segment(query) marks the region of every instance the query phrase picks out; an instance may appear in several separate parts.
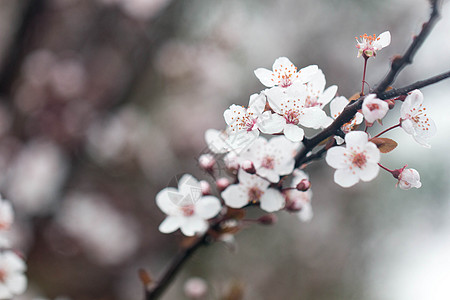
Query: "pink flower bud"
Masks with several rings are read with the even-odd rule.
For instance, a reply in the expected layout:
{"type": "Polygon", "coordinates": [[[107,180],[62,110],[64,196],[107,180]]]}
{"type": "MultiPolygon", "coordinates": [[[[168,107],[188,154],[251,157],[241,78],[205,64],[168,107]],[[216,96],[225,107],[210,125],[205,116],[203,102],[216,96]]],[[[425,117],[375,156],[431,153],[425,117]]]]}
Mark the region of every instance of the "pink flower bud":
{"type": "Polygon", "coordinates": [[[420,176],[418,172],[414,169],[403,169],[401,173],[398,176],[398,185],[401,189],[406,190],[410,189],[414,187],[416,188],[420,188],[421,187],[420,176]]]}
{"type": "Polygon", "coordinates": [[[210,185],[207,181],[203,180],[200,181],[200,186],[202,191],[202,195],[209,195],[211,194],[211,190],[210,185]]]}
{"type": "Polygon", "coordinates": [[[187,297],[191,299],[200,299],[206,296],[206,294],[208,290],[207,283],[201,278],[197,277],[193,277],[186,281],[184,285],[184,292],[186,296],[187,297]]]}
{"type": "Polygon", "coordinates": [[[250,174],[254,174],[256,173],[256,169],[252,161],[248,160],[244,160],[246,161],[242,162],[241,166],[243,170],[250,174]]]}
{"type": "Polygon", "coordinates": [[[305,192],[306,191],[309,189],[310,189],[311,185],[310,181],[307,179],[303,179],[297,184],[296,188],[297,190],[305,192]]]}
{"type": "Polygon", "coordinates": [[[223,177],[216,180],[216,185],[218,189],[220,192],[225,190],[230,184],[230,182],[228,178],[223,177]]]}
{"type": "Polygon", "coordinates": [[[302,200],[298,199],[292,199],[288,198],[287,201],[285,208],[287,211],[292,212],[297,212],[302,210],[303,205],[302,200]]]}
{"type": "Polygon", "coordinates": [[[211,171],[214,166],[216,162],[214,156],[211,154],[203,154],[199,157],[198,161],[200,168],[207,171],[211,171]]]}
{"type": "Polygon", "coordinates": [[[257,220],[260,224],[267,225],[271,225],[276,223],[277,221],[277,216],[274,214],[267,214],[262,216],[257,220]]]}

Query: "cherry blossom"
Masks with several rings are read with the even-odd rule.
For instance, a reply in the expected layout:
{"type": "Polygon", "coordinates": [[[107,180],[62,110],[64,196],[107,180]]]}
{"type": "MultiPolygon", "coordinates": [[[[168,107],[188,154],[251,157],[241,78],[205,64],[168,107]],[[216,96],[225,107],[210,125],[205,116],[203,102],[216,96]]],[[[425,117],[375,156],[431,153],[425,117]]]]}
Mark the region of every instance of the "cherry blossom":
{"type": "Polygon", "coordinates": [[[227,138],[228,140],[228,135],[226,131],[221,131],[214,129],[209,129],[205,131],[205,133],[204,137],[208,147],[213,153],[217,154],[221,154],[226,153],[230,150],[229,146],[226,142],[227,138]]]}
{"type": "Polygon", "coordinates": [[[260,118],[263,114],[266,103],[266,96],[263,94],[251,94],[248,108],[232,104],[224,113],[224,118],[228,126],[228,137],[226,141],[229,148],[235,150],[241,150],[249,147],[252,143],[259,135],[259,125],[261,122],[260,118]]]}
{"type": "Polygon", "coordinates": [[[259,137],[251,147],[245,152],[240,155],[244,162],[248,161],[252,162],[257,174],[274,183],[278,182],[280,178],[280,175],[285,175],[289,174],[293,171],[295,162],[294,157],[300,145],[299,143],[293,143],[283,136],[279,136],[271,139],[269,141],[263,137],[259,137]]]}
{"type": "Polygon", "coordinates": [[[327,104],[334,98],[338,88],[335,84],[325,89],[326,81],[323,73],[319,68],[318,72],[313,75],[310,81],[306,84],[307,90],[307,96],[305,106],[308,107],[318,107],[322,109],[327,104]]]}
{"type": "Polygon", "coordinates": [[[27,279],[24,274],[26,268],[25,261],[12,251],[7,250],[0,253],[0,273],[1,277],[0,284],[0,299],[11,299],[15,295],[21,294],[25,291],[27,284],[27,279]]]}
{"type": "Polygon", "coordinates": [[[429,139],[436,134],[436,126],[433,120],[429,118],[426,112],[426,107],[423,106],[423,94],[418,90],[414,90],[407,96],[403,103],[401,107],[401,126],[408,134],[412,135],[415,140],[420,144],[425,147],[429,148],[430,146],[428,143],[429,139]]]}
{"type": "Polygon", "coordinates": [[[398,179],[398,185],[401,189],[406,190],[413,188],[420,188],[422,185],[420,181],[420,176],[417,170],[410,168],[406,169],[403,169],[401,173],[399,174],[398,179]]]}
{"type": "Polygon", "coordinates": [[[357,43],[356,47],[358,48],[358,53],[357,57],[364,56],[367,58],[372,56],[376,57],[376,51],[380,50],[385,47],[389,45],[391,41],[391,35],[389,31],[382,32],[378,37],[374,34],[373,36],[369,36],[366,34],[358,36],[360,37],[355,37],[357,43]]]}
{"type": "Polygon", "coordinates": [[[187,236],[192,236],[196,234],[205,232],[208,228],[208,224],[207,220],[217,215],[221,209],[220,201],[215,196],[202,196],[201,184],[191,175],[185,173],[178,182],[178,189],[172,187],[168,187],[160,191],[156,196],[156,202],[158,206],[164,213],[168,215],[164,221],[159,225],[159,230],[164,233],[170,233],[180,229],[183,234],[187,236]]]}
{"type": "Polygon", "coordinates": [[[301,85],[286,91],[276,90],[271,90],[266,92],[270,106],[275,113],[270,120],[265,121],[266,126],[272,128],[278,128],[290,140],[294,142],[298,142],[302,140],[304,136],[304,130],[298,126],[301,125],[310,128],[318,129],[324,127],[329,124],[328,118],[325,112],[318,106],[311,107],[307,105],[307,98],[308,94],[305,86],[301,85]]]}
{"type": "Polygon", "coordinates": [[[374,123],[375,121],[380,120],[384,117],[389,109],[389,105],[384,101],[381,100],[377,98],[375,94],[371,94],[367,96],[366,96],[363,102],[362,107],[362,112],[366,121],[370,123],[374,123]]]}
{"type": "MultiPolygon", "coordinates": [[[[349,104],[349,100],[343,96],[339,96],[332,100],[330,104],[330,114],[333,119],[335,119],[341,114],[345,107],[349,104]]],[[[363,114],[357,112],[353,118],[348,122],[341,127],[342,131],[345,133],[347,133],[354,129],[357,125],[361,124],[363,120],[363,114]]],[[[342,144],[344,142],[343,141],[340,137],[336,137],[338,144],[342,144]]]]}
{"type": "Polygon", "coordinates": [[[238,175],[239,183],[231,185],[221,194],[227,206],[234,208],[241,208],[249,204],[254,204],[259,203],[261,208],[262,209],[268,212],[272,212],[277,211],[283,208],[285,204],[285,199],[279,191],[273,188],[269,188],[270,182],[256,175],[251,175],[240,168],[238,175]]]}
{"type": "Polygon", "coordinates": [[[254,71],[255,75],[261,82],[261,83],[267,87],[274,87],[287,88],[296,83],[300,83],[300,84],[308,82],[312,76],[318,71],[318,67],[316,65],[312,65],[301,69],[298,72],[297,69],[289,59],[285,57],[280,57],[275,60],[273,66],[272,71],[264,68],[259,68],[254,71]]]}
{"type": "Polygon", "coordinates": [[[336,169],[334,176],[334,181],[343,187],[348,187],[352,186],[361,180],[366,182],[374,179],[377,175],[379,171],[378,163],[380,159],[380,152],[375,144],[369,141],[367,133],[360,131],[353,131],[346,134],[345,137],[346,147],[341,146],[333,147],[327,151],[326,162],[332,167],[336,169]]]}

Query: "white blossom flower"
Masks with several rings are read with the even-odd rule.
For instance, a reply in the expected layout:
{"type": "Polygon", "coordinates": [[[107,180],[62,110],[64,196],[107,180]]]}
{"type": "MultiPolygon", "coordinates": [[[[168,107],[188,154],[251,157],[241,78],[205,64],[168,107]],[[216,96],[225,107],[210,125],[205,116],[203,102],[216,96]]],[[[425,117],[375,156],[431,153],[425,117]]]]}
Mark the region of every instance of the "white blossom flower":
{"type": "Polygon", "coordinates": [[[318,107],[322,109],[327,104],[334,98],[338,88],[335,84],[325,89],[326,81],[323,73],[319,68],[319,71],[313,75],[310,81],[306,84],[307,90],[307,96],[305,106],[308,107],[318,107]]]}
{"type": "Polygon", "coordinates": [[[398,179],[398,185],[401,189],[406,190],[413,188],[420,188],[422,185],[420,181],[420,176],[417,170],[408,168],[409,169],[403,169],[403,171],[399,174],[398,179]]]}
{"type": "Polygon", "coordinates": [[[309,180],[308,176],[303,170],[295,169],[293,173],[293,177],[290,186],[295,188],[293,188],[284,190],[283,193],[286,199],[286,207],[289,211],[289,207],[293,211],[297,211],[297,216],[301,221],[306,222],[310,221],[313,217],[313,213],[311,205],[312,193],[311,188],[306,191],[300,191],[294,187],[296,187],[303,179],[309,180]]]}
{"type": "Polygon", "coordinates": [[[156,202],[158,206],[164,213],[168,215],[164,221],[159,225],[159,230],[164,233],[170,233],[180,229],[185,236],[192,236],[198,233],[202,233],[206,231],[208,227],[207,220],[217,215],[221,209],[220,201],[215,196],[202,196],[201,184],[191,175],[185,173],[178,182],[178,189],[172,187],[168,187],[160,191],[156,196],[156,202]]]}
{"type": "Polygon", "coordinates": [[[341,146],[333,147],[327,151],[326,162],[332,167],[336,169],[334,176],[334,181],[343,187],[348,187],[352,186],[361,180],[366,182],[374,179],[377,175],[379,171],[378,163],[380,159],[380,152],[376,145],[368,140],[368,136],[367,133],[360,131],[353,131],[346,134],[345,137],[346,147],[341,146]]]}
{"type": "Polygon", "coordinates": [[[241,208],[249,204],[259,203],[261,208],[262,209],[268,212],[272,212],[277,211],[283,208],[285,204],[285,199],[279,191],[273,188],[269,188],[270,182],[256,175],[251,175],[240,168],[238,175],[239,183],[231,185],[221,194],[227,206],[234,208],[241,208]]]}
{"type": "Polygon", "coordinates": [[[285,175],[289,174],[293,171],[295,162],[294,156],[298,150],[300,143],[293,143],[283,136],[279,136],[271,139],[269,141],[263,137],[259,137],[251,147],[245,152],[241,154],[241,159],[244,161],[248,160],[252,162],[254,167],[256,170],[256,174],[274,183],[278,182],[281,175],[285,175]]]}
{"type": "MultiPolygon", "coordinates": [[[[349,103],[348,99],[342,96],[339,96],[332,100],[330,104],[330,112],[332,119],[336,119],[342,112],[349,103]]],[[[344,133],[347,133],[354,129],[357,125],[361,124],[363,120],[363,114],[357,112],[353,118],[348,122],[344,124],[341,128],[344,133]]],[[[336,141],[337,139],[338,144],[342,144],[344,142],[340,137],[336,136],[336,141]]]]}
{"type": "Polygon", "coordinates": [[[425,147],[429,148],[430,146],[428,143],[429,139],[436,134],[436,126],[433,120],[429,118],[426,112],[426,107],[423,106],[423,94],[418,90],[414,90],[407,96],[403,103],[401,107],[401,126],[408,134],[412,135],[417,142],[425,147]]]}
{"type": "Polygon", "coordinates": [[[275,87],[286,88],[296,83],[305,83],[309,81],[312,75],[318,71],[318,67],[315,65],[311,65],[307,67],[300,69],[297,73],[297,69],[289,59],[285,57],[280,57],[275,60],[273,66],[272,71],[264,68],[259,68],[254,71],[255,75],[261,82],[261,83],[267,87],[275,87]]]}
{"type": "Polygon", "coordinates": [[[377,98],[375,94],[368,94],[370,95],[366,96],[363,102],[362,107],[362,112],[366,121],[370,123],[374,123],[374,122],[383,118],[386,114],[389,109],[389,105],[384,101],[377,98]]]}
{"type": "Polygon", "coordinates": [[[266,119],[264,125],[271,128],[278,128],[290,140],[294,142],[298,142],[302,140],[304,136],[304,130],[298,126],[301,125],[310,128],[318,129],[324,127],[329,124],[328,118],[326,114],[319,106],[309,107],[307,105],[307,91],[305,86],[301,85],[286,91],[276,90],[270,90],[266,92],[270,106],[275,113],[269,121],[266,119]]]}
{"type": "Polygon", "coordinates": [[[378,37],[374,34],[373,36],[369,36],[366,34],[359,36],[359,40],[356,36],[355,38],[357,42],[358,53],[357,58],[364,54],[366,58],[367,57],[376,56],[376,51],[377,51],[389,45],[391,41],[391,35],[389,31],[382,32],[378,37]]]}
{"type": "Polygon", "coordinates": [[[259,125],[261,122],[260,118],[263,114],[266,103],[266,95],[262,94],[251,94],[248,108],[232,104],[224,113],[224,118],[228,126],[228,137],[226,141],[230,149],[239,150],[249,147],[259,135],[259,125]]]}
{"type": "Polygon", "coordinates": [[[11,204],[8,200],[4,199],[1,199],[1,194],[0,197],[0,231],[3,230],[9,230],[14,220],[14,214],[13,209],[11,204]]]}
{"type": "Polygon", "coordinates": [[[27,279],[24,273],[26,269],[25,261],[12,251],[7,250],[0,253],[0,299],[11,299],[15,295],[21,294],[25,291],[27,284],[27,279]]]}

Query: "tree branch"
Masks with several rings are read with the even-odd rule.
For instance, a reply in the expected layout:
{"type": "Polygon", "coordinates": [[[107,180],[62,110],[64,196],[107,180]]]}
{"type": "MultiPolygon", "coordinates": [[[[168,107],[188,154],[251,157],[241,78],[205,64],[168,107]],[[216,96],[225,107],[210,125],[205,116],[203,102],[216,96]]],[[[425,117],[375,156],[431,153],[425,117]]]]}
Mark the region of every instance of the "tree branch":
{"type": "Polygon", "coordinates": [[[381,100],[390,99],[401,95],[405,95],[409,92],[438,82],[450,77],[450,71],[448,71],[424,80],[418,81],[414,83],[404,87],[396,89],[393,89],[380,94],[379,97],[381,100]]]}
{"type": "Polygon", "coordinates": [[[176,256],[173,260],[169,267],[164,273],[160,280],[152,287],[146,291],[145,296],[145,300],[153,300],[158,298],[165,290],[175,277],[182,267],[186,262],[195,252],[198,249],[203,245],[207,244],[208,232],[202,236],[193,244],[189,247],[185,249],[176,256]]]}
{"type": "MultiPolygon", "coordinates": [[[[398,56],[393,60],[390,70],[383,80],[369,93],[376,93],[378,97],[384,93],[387,87],[392,84],[396,77],[405,66],[411,63],[415,54],[431,31],[435,23],[439,17],[438,4],[439,6],[439,0],[431,1],[432,5],[429,21],[423,24],[421,32],[415,37],[403,56],[398,56]]],[[[295,161],[296,159],[295,167],[298,168],[302,163],[307,155],[318,145],[323,141],[331,136],[335,135],[338,130],[346,123],[350,121],[355,115],[357,111],[361,108],[364,97],[360,97],[359,99],[349,103],[342,112],[331,125],[315,136],[310,139],[306,138],[303,141],[304,147],[296,156],[295,161]]]]}

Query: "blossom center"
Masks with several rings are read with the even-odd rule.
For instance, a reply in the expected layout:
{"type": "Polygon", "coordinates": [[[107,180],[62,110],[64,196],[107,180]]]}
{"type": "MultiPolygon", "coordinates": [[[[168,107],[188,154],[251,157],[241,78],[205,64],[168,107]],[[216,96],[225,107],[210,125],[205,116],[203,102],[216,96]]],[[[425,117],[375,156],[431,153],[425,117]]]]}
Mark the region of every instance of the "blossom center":
{"type": "Polygon", "coordinates": [[[361,169],[363,167],[364,167],[367,161],[367,159],[364,153],[358,153],[353,156],[352,164],[355,166],[356,166],[361,169]]]}
{"type": "Polygon", "coordinates": [[[186,205],[181,207],[181,210],[184,216],[189,217],[187,216],[191,216],[193,215],[195,211],[194,210],[194,206],[192,205],[186,205]]]}
{"type": "Polygon", "coordinates": [[[258,187],[252,187],[248,192],[248,198],[250,203],[254,203],[258,202],[261,197],[263,193],[258,187]]]}
{"type": "Polygon", "coordinates": [[[379,110],[380,108],[379,104],[375,103],[371,103],[367,104],[367,107],[370,111],[379,110]]]}
{"type": "Polygon", "coordinates": [[[262,161],[261,165],[263,168],[270,169],[274,169],[275,163],[275,159],[273,157],[269,156],[265,156],[262,161]]]}
{"type": "Polygon", "coordinates": [[[299,122],[299,112],[291,109],[286,112],[285,111],[284,117],[286,121],[286,123],[291,124],[297,125],[299,122]]]}

